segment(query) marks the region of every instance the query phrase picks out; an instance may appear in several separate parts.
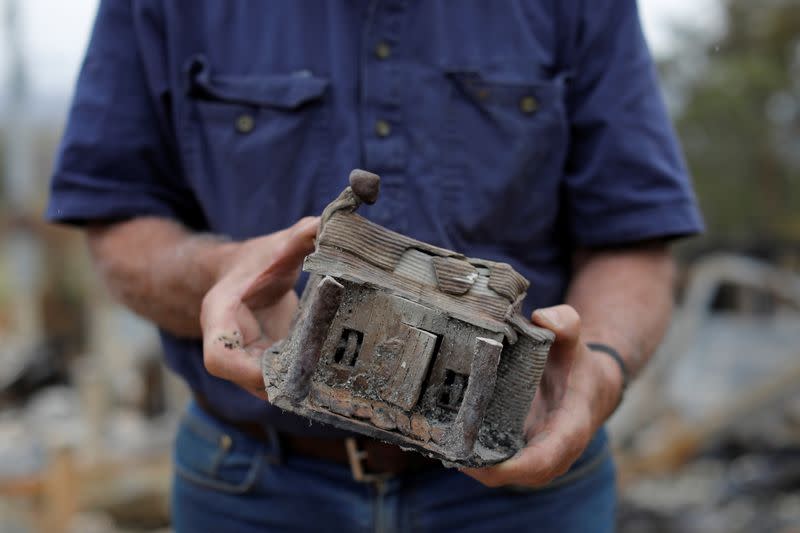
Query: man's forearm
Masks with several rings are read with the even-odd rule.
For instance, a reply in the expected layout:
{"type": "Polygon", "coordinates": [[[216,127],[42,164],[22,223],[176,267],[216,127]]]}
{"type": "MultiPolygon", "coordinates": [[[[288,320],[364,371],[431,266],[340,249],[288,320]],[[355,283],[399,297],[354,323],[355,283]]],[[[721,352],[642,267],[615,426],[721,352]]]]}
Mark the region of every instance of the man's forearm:
{"type": "MultiPolygon", "coordinates": [[[[581,341],[587,343],[603,343],[618,351],[625,363],[629,379],[633,378],[645,365],[662,339],[670,318],[673,304],[674,263],[665,243],[647,243],[632,247],[579,252],[575,259],[575,271],[566,302],[574,307],[581,318],[581,341]]],[[[593,404],[593,424],[598,427],[611,415],[619,402],[623,380],[622,370],[610,356],[600,353],[588,353],[590,366],[583,369],[583,382],[596,383],[593,404]]]]}
{"type": "Polygon", "coordinates": [[[89,247],[94,261],[112,294],[132,310],[174,334],[186,337],[201,337],[199,317],[202,299],[216,280],[223,261],[228,253],[230,245],[214,237],[192,233],[176,222],[164,218],[144,217],[122,222],[90,227],[87,232],[89,247]]]}
{"type": "Polygon", "coordinates": [[[598,251],[583,251],[576,258],[576,270],[567,298],[567,303],[573,306],[581,316],[582,326],[582,339],[586,342],[596,342],[606,344],[616,349],[624,360],[631,377],[635,376],[645,365],[662,339],[670,319],[673,303],[674,264],[666,244],[660,243],[649,243],[633,247],[598,251]]]}

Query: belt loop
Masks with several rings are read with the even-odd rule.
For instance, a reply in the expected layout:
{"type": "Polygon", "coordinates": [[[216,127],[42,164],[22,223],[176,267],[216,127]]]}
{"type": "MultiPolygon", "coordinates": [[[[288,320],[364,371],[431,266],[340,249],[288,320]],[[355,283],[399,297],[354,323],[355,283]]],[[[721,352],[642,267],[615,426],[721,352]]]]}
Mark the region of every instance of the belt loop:
{"type": "Polygon", "coordinates": [[[280,436],[277,430],[271,426],[267,426],[266,430],[269,437],[270,451],[268,455],[268,460],[270,464],[279,465],[283,464],[285,462],[285,458],[280,436]]]}
{"type": "Polygon", "coordinates": [[[370,473],[366,472],[366,461],[369,453],[361,447],[355,437],[346,437],[344,441],[349,463],[354,481],[362,483],[374,484],[382,493],[386,481],[395,475],[389,472],[383,473],[370,473]]]}

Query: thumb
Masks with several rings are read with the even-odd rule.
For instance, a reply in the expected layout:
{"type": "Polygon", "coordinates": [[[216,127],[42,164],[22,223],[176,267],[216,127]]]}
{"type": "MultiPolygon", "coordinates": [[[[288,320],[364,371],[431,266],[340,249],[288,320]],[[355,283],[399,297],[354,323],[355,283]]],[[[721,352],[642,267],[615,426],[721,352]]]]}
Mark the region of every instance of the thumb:
{"type": "MultiPolygon", "coordinates": [[[[299,269],[305,256],[314,251],[314,241],[319,223],[319,217],[305,217],[292,226],[281,232],[282,242],[277,246],[269,263],[248,288],[241,299],[248,300],[256,294],[278,282],[283,282],[287,279],[292,280],[296,279],[299,269]]],[[[278,283],[282,286],[276,288],[278,293],[287,289],[283,287],[284,283],[278,283]]],[[[273,294],[267,300],[277,298],[281,294],[273,294]]],[[[289,285],[294,282],[290,280],[289,285]]]]}
{"type": "Polygon", "coordinates": [[[546,368],[542,380],[551,382],[549,386],[556,392],[556,397],[561,396],[566,385],[567,377],[570,373],[579,351],[577,348],[580,337],[581,320],[576,310],[568,305],[560,305],[552,307],[535,310],[531,318],[534,324],[552,331],[556,336],[548,357],[546,368]]]}
{"type": "Polygon", "coordinates": [[[319,217],[305,217],[288,229],[286,239],[276,251],[276,255],[271,263],[265,271],[265,273],[273,273],[276,275],[287,272],[292,272],[300,266],[305,256],[314,251],[314,242],[319,224],[319,217]]]}
{"type": "Polygon", "coordinates": [[[580,337],[581,321],[580,317],[576,310],[571,306],[565,304],[552,307],[537,309],[532,315],[532,322],[555,333],[556,337],[554,344],[560,349],[566,349],[574,347],[578,342],[580,337]]]}

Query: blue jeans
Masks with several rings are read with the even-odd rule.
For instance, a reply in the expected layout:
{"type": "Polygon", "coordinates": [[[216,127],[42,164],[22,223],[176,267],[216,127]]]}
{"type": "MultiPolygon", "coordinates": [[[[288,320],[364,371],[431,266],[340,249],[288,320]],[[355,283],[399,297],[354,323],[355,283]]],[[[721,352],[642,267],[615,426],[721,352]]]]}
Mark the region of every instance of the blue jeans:
{"type": "Polygon", "coordinates": [[[571,471],[548,487],[537,490],[513,488],[490,489],[455,470],[442,469],[391,478],[382,485],[360,483],[353,480],[349,466],[312,458],[282,453],[278,444],[259,442],[218,421],[192,404],[181,423],[176,440],[172,503],[173,525],[177,533],[228,532],[238,533],[271,531],[286,532],[346,531],[351,532],[444,532],[527,531],[567,533],[613,532],[615,500],[615,474],[604,431],[599,435],[571,471]]]}

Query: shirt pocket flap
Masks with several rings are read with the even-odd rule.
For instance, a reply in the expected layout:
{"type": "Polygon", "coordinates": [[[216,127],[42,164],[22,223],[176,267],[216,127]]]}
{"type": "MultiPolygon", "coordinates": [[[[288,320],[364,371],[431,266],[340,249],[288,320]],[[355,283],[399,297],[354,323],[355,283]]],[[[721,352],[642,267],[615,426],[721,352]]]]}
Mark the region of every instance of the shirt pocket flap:
{"type": "Polygon", "coordinates": [[[213,74],[205,57],[199,56],[191,59],[187,68],[189,78],[189,95],[196,98],[263,107],[269,107],[286,110],[295,110],[307,103],[317,100],[323,96],[329,85],[329,81],[306,70],[285,74],[251,75],[238,76],[213,74]]]}

